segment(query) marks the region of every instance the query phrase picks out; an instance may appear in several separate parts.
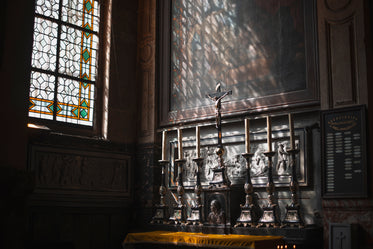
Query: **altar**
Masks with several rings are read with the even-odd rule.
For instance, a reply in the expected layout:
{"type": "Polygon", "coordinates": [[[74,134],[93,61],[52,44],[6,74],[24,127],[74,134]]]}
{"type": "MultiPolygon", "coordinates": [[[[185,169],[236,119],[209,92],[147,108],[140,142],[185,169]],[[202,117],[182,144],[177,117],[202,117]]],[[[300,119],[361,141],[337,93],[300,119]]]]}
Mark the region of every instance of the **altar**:
{"type": "Polygon", "coordinates": [[[159,204],[154,205],[153,216],[145,231],[135,234],[129,233],[123,243],[124,247],[148,244],[173,246],[181,247],[268,248],[320,248],[322,234],[319,226],[305,223],[302,204],[299,197],[299,187],[305,171],[300,166],[304,166],[303,158],[306,151],[304,140],[299,132],[295,132],[293,114],[289,113],[284,117],[276,117],[277,127],[287,127],[283,130],[272,132],[272,119],[270,115],[264,117],[262,121],[247,118],[238,121],[245,125],[239,133],[244,134],[244,140],[236,140],[227,133],[227,140],[223,143],[221,108],[221,100],[233,92],[221,90],[221,82],[217,83],[216,92],[205,95],[215,102],[215,127],[217,132],[205,127],[202,144],[205,148],[201,150],[201,126],[195,125],[195,136],[190,126],[179,127],[175,130],[162,129],[162,153],[159,161],[160,171],[159,204]],[[258,167],[262,168],[261,176],[262,183],[258,185],[258,167]],[[231,171],[235,169],[242,178],[239,182],[231,171]],[[183,139],[183,131],[189,131],[186,135],[187,139],[183,139]],[[265,134],[259,136],[257,130],[265,134]],[[231,161],[233,152],[235,160],[231,161]],[[251,129],[251,121],[255,126],[251,129]]]}
{"type": "Polygon", "coordinates": [[[253,235],[223,234],[210,234],[186,232],[155,231],[154,231],[150,232],[132,233],[128,233],[123,243],[123,249],[134,248],[147,248],[150,244],[156,248],[160,247],[161,248],[167,248],[176,246],[176,248],[193,246],[194,247],[224,248],[260,249],[280,248],[283,244],[282,236],[263,236],[253,235]]]}

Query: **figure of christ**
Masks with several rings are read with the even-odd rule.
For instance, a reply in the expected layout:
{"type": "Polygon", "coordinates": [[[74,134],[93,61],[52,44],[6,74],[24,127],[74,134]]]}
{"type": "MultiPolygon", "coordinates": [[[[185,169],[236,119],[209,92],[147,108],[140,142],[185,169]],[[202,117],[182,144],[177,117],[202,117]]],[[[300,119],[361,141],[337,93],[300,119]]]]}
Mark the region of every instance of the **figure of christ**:
{"type": "Polygon", "coordinates": [[[216,125],[217,130],[218,128],[218,148],[222,148],[222,144],[221,125],[221,111],[220,113],[221,105],[221,100],[228,95],[232,94],[232,91],[222,92],[221,89],[221,83],[222,82],[218,81],[216,87],[216,91],[215,93],[207,94],[206,96],[212,100],[214,101],[215,105],[216,125]]]}

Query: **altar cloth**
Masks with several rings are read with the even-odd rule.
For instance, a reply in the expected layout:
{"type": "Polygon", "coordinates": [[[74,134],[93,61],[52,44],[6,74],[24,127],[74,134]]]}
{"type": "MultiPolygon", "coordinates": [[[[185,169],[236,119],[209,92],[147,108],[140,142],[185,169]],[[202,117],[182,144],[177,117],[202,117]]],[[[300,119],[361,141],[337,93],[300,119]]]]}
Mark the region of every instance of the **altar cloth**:
{"type": "Polygon", "coordinates": [[[231,234],[227,235],[223,234],[209,234],[185,232],[156,231],[151,232],[133,233],[128,233],[123,243],[123,247],[126,248],[126,245],[150,243],[161,244],[169,244],[187,246],[209,247],[216,248],[237,248],[258,249],[277,248],[277,245],[283,243],[282,236],[268,236],[246,235],[231,234]]]}

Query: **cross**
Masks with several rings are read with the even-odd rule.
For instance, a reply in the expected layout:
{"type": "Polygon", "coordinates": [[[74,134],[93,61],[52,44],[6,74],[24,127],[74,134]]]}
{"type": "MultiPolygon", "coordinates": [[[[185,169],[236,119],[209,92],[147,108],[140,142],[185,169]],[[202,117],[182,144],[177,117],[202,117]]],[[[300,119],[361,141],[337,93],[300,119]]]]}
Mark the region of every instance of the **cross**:
{"type": "Polygon", "coordinates": [[[221,81],[218,81],[216,85],[216,92],[212,93],[206,94],[206,96],[215,102],[215,106],[216,122],[216,127],[218,130],[218,147],[221,148],[222,148],[222,143],[221,124],[221,111],[220,113],[221,105],[221,100],[228,95],[232,94],[232,93],[231,89],[230,91],[222,92],[221,87],[221,81]]]}
{"type": "Polygon", "coordinates": [[[343,249],[343,242],[342,241],[346,238],[345,234],[341,231],[339,235],[337,236],[336,237],[337,240],[339,240],[339,243],[340,249],[343,249]]]}

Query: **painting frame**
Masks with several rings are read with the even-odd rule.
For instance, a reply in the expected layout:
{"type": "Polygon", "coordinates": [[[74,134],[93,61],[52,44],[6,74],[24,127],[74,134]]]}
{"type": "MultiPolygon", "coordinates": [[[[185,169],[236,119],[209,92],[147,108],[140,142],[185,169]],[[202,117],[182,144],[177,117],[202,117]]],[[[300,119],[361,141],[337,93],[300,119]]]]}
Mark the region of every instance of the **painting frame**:
{"type": "MultiPolygon", "coordinates": [[[[301,0],[303,3],[304,38],[305,68],[305,84],[303,88],[295,91],[285,92],[280,92],[276,94],[266,94],[259,96],[235,99],[234,94],[225,100],[222,109],[222,114],[226,117],[247,114],[252,114],[259,113],[263,111],[274,111],[286,107],[300,107],[315,106],[319,104],[320,99],[317,73],[316,43],[316,1],[301,0]]],[[[215,113],[214,102],[207,105],[197,106],[190,108],[175,108],[172,104],[172,90],[171,75],[172,71],[171,64],[171,24],[171,15],[172,5],[170,0],[159,2],[159,11],[160,35],[158,39],[159,49],[159,78],[160,94],[159,103],[160,107],[159,118],[159,126],[166,126],[185,123],[193,121],[198,121],[209,120],[213,118],[215,113]]],[[[188,96],[183,96],[192,102],[200,101],[198,99],[188,98],[188,96]]],[[[214,83],[211,83],[211,91],[214,91],[214,83]]],[[[201,94],[200,98],[206,98],[201,94]]]]}

